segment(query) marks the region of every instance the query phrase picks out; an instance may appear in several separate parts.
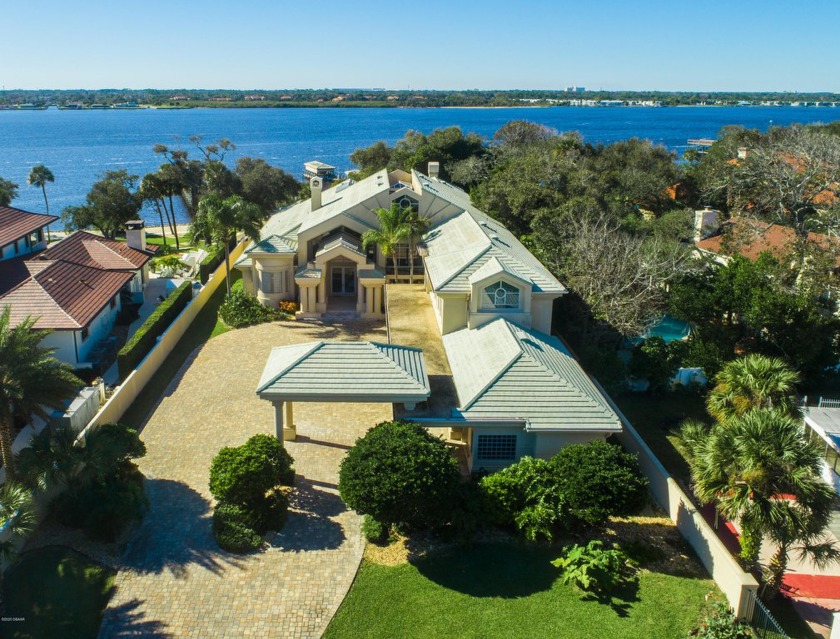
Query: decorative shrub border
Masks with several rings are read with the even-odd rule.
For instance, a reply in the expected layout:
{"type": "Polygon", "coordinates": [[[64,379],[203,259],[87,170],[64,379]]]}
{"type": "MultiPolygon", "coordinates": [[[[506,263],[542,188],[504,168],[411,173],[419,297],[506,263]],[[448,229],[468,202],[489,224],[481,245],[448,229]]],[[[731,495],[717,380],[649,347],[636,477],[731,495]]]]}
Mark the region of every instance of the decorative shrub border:
{"type": "Polygon", "coordinates": [[[202,285],[206,284],[208,280],[224,259],[224,252],[220,247],[215,247],[210,249],[207,256],[199,263],[199,279],[202,285]]]}
{"type": "Polygon", "coordinates": [[[163,333],[175,318],[186,306],[192,298],[192,282],[188,281],[183,283],[161,303],[118,353],[117,360],[120,379],[125,379],[128,375],[155,345],[157,337],[163,333]]]}

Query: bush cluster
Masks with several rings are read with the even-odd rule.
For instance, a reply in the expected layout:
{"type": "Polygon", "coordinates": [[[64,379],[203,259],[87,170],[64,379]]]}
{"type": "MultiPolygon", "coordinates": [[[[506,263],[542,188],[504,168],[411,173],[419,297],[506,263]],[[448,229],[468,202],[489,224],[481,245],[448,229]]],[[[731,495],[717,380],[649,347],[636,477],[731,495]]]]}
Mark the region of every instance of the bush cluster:
{"type": "MultiPolygon", "coordinates": [[[[41,471],[57,477],[56,466],[64,473],[59,477],[65,488],[50,504],[61,522],[68,526],[81,528],[93,539],[114,540],[129,523],[141,518],[148,507],[148,500],[144,492],[143,475],[132,460],[145,456],[146,450],[136,431],[122,424],[105,424],[90,432],[84,447],[49,444],[39,450],[49,453],[39,459],[24,460],[24,465],[37,473],[39,464],[51,465],[41,471]]],[[[65,441],[72,443],[72,437],[65,441]]]]}
{"type": "Polygon", "coordinates": [[[256,297],[242,290],[232,290],[230,294],[220,306],[219,315],[228,326],[235,328],[284,319],[288,316],[279,310],[264,306],[256,297]]]}
{"type": "Polygon", "coordinates": [[[619,446],[601,440],[587,444],[567,446],[548,461],[526,457],[504,469],[481,479],[480,483],[486,510],[491,522],[497,525],[515,527],[531,540],[542,538],[553,540],[556,534],[572,527],[601,525],[609,516],[626,516],[642,510],[647,500],[648,481],[641,472],[634,456],[623,451],[619,446]]]}
{"type": "Polygon", "coordinates": [[[339,495],[349,507],[366,516],[363,531],[368,540],[381,543],[392,526],[418,529],[445,526],[466,541],[484,524],[517,529],[529,540],[554,540],[561,531],[602,524],[610,516],[626,516],[638,512],[646,505],[648,483],[638,466],[635,456],[624,451],[617,445],[602,441],[566,447],[549,460],[527,457],[476,482],[462,482],[456,459],[443,440],[433,436],[421,425],[398,421],[379,424],[358,440],[342,462],[339,472],[339,495]]]}
{"type": "Polygon", "coordinates": [[[342,462],[339,471],[339,494],[346,504],[361,514],[368,515],[384,526],[399,524],[411,528],[425,528],[446,523],[452,512],[460,479],[457,462],[445,443],[418,424],[396,421],[379,423],[358,440],[342,462]]]}
{"type": "Polygon", "coordinates": [[[292,316],[300,310],[299,302],[292,300],[281,300],[278,304],[278,309],[283,313],[287,315],[292,316]]]}
{"type": "Polygon", "coordinates": [[[155,345],[157,337],[161,335],[192,299],[192,286],[190,282],[184,282],[162,302],[128,341],[118,353],[117,360],[120,378],[124,380],[155,345]]]}
{"type": "Polygon", "coordinates": [[[262,535],[269,530],[280,530],[285,523],[289,504],[288,498],[282,487],[292,485],[294,478],[293,460],[281,442],[272,436],[260,434],[252,437],[244,444],[238,447],[226,447],[221,449],[213,460],[210,470],[210,492],[218,501],[213,518],[213,532],[221,548],[234,552],[245,552],[259,547],[262,535]]]}

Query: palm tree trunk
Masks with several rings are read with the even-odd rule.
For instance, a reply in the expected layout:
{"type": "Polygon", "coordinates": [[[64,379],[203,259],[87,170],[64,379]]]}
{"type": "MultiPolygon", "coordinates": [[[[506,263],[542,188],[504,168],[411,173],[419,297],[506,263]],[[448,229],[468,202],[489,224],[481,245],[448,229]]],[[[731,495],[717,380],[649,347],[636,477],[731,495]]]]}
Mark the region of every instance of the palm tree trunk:
{"type": "MultiPolygon", "coordinates": [[[[45,202],[46,214],[49,215],[49,206],[45,187],[45,183],[42,183],[42,191],[44,196],[45,202]]],[[[50,230],[49,225],[47,226],[48,242],[51,241],[50,230]]]]}
{"type": "Polygon", "coordinates": [[[6,472],[6,483],[11,482],[15,480],[16,476],[14,464],[12,423],[10,416],[5,416],[0,419],[0,452],[6,472]]]}
{"type": "Polygon", "coordinates": [[[170,202],[171,218],[172,218],[171,225],[172,232],[175,239],[176,251],[180,251],[179,240],[177,232],[177,224],[176,224],[174,207],[172,194],[170,192],[169,198],[170,202]]]}
{"type": "Polygon", "coordinates": [[[230,271],[229,256],[229,238],[225,238],[224,243],[225,260],[226,274],[226,278],[227,296],[229,297],[231,294],[230,271]]]}
{"type": "Polygon", "coordinates": [[[161,233],[163,242],[164,250],[165,252],[165,247],[167,246],[165,234],[165,228],[162,210],[159,199],[154,200],[159,215],[161,227],[161,233]]]}
{"type": "Polygon", "coordinates": [[[409,269],[410,271],[409,284],[413,284],[414,268],[414,238],[409,236],[409,269]]]}
{"type": "Polygon", "coordinates": [[[771,559],[768,566],[769,572],[769,576],[767,583],[770,588],[772,593],[777,593],[780,589],[783,583],[783,579],[787,569],[788,560],[788,556],[786,544],[781,543],[771,559]]]}

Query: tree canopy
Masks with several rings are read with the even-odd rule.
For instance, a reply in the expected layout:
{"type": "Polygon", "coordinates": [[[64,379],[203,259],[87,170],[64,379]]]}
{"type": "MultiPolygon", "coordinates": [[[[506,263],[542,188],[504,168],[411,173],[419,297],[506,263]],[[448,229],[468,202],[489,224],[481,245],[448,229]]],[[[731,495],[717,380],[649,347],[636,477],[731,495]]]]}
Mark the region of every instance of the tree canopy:
{"type": "Polygon", "coordinates": [[[0,177],[0,206],[10,206],[11,202],[17,197],[18,191],[18,184],[0,177]]]}
{"type": "Polygon", "coordinates": [[[71,230],[94,228],[101,232],[104,237],[113,239],[124,230],[126,223],[138,217],[144,198],[136,189],[138,176],[129,174],[125,169],[114,171],[107,171],[92,187],[86,197],[86,205],[66,207],[62,213],[62,218],[67,228],[71,230]]]}

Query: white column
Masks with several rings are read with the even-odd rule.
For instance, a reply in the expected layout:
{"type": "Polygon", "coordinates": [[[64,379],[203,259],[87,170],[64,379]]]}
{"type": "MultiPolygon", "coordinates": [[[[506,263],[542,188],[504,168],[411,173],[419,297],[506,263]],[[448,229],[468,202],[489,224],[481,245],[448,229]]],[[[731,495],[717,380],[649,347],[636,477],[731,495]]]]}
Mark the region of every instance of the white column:
{"type": "Polygon", "coordinates": [[[374,289],[374,307],[373,312],[377,314],[381,314],[382,304],[382,293],[383,287],[377,285],[374,289]]]}
{"type": "Polygon", "coordinates": [[[358,276],[358,268],[357,271],[356,283],[357,289],[357,312],[361,313],[364,309],[364,305],[363,294],[364,288],[358,276]]]}
{"type": "Polygon", "coordinates": [[[308,305],[309,311],[311,312],[315,311],[317,287],[315,286],[307,287],[308,305]]]}
{"type": "Polygon", "coordinates": [[[275,412],[275,435],[279,441],[284,441],[283,424],[283,402],[278,402],[273,404],[275,412]]]}
{"type": "Polygon", "coordinates": [[[366,296],[367,314],[373,314],[374,310],[374,287],[369,285],[366,289],[366,296]]]}
{"type": "Polygon", "coordinates": [[[300,294],[300,309],[301,313],[307,313],[309,306],[308,302],[309,292],[309,287],[299,286],[300,294]]]}
{"type": "Polygon", "coordinates": [[[283,405],[283,441],[294,441],[296,438],[296,428],[293,417],[293,402],[287,400],[283,405]]]}
{"type": "Polygon", "coordinates": [[[325,280],[322,279],[317,286],[317,303],[321,304],[325,304],[325,280]]]}

